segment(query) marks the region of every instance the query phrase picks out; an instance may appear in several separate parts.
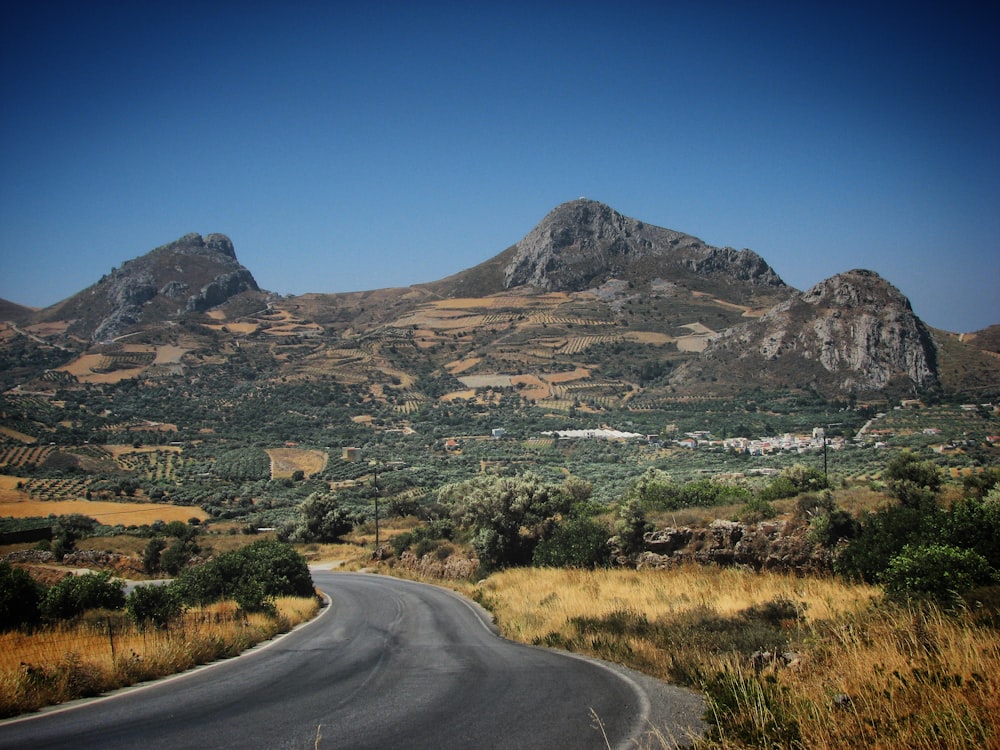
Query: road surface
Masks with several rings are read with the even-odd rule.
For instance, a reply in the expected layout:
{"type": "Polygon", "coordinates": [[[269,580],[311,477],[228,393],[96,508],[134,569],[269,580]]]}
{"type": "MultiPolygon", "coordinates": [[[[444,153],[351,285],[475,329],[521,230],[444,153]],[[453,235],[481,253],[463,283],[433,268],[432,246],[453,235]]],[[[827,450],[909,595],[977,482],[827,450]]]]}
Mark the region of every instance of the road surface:
{"type": "MultiPolygon", "coordinates": [[[[126,749],[237,748],[336,748],[340,750],[403,748],[410,750],[552,748],[630,748],[663,714],[663,695],[650,696],[650,684],[619,670],[582,658],[512,643],[497,636],[480,608],[444,589],[378,575],[313,571],[314,582],[333,602],[311,623],[241,657],[73,707],[0,724],[0,748],[126,749]]],[[[668,687],[681,726],[696,726],[701,707],[698,696],[668,687]]],[[[677,726],[666,729],[680,740],[687,735],[677,726]]]]}

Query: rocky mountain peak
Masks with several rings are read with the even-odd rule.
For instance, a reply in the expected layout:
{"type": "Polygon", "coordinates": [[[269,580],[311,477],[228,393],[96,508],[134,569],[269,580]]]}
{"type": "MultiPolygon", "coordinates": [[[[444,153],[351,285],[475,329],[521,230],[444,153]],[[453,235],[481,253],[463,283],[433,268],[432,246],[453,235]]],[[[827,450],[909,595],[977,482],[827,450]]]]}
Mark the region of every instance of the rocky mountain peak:
{"type": "Polygon", "coordinates": [[[139,324],[156,322],[191,312],[200,312],[221,304],[239,293],[260,290],[250,271],[239,263],[232,241],[226,235],[214,233],[204,236],[191,232],[172,242],[153,249],[144,255],[127,261],[89,288],[42,312],[42,319],[74,320],[70,333],[97,341],[108,340],[139,324]]]}
{"type": "Polygon", "coordinates": [[[702,284],[745,285],[764,288],[784,288],[784,283],[759,255],[751,251],[712,247],[695,237],[628,218],[601,202],[582,198],[559,205],[509,251],[509,259],[503,267],[503,281],[505,289],[525,285],[548,291],[581,291],[598,286],[612,278],[633,281],[649,281],[655,278],[690,282],[696,290],[702,284]]]}

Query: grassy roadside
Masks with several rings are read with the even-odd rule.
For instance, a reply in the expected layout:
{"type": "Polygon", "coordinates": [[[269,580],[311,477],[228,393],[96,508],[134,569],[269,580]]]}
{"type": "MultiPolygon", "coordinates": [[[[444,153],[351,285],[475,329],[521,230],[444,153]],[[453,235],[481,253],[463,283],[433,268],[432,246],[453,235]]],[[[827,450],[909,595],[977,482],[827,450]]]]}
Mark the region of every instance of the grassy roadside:
{"type": "Polygon", "coordinates": [[[109,691],[177,673],[218,659],[232,657],[317,615],[319,604],[315,598],[283,597],[275,600],[276,615],[241,612],[233,601],[190,609],[168,628],[140,628],[129,621],[123,612],[91,611],[74,623],[36,630],[32,633],[12,632],[0,634],[0,718],[10,717],[79,698],[95,696],[109,691]]]}
{"type": "Polygon", "coordinates": [[[930,605],[910,606],[888,602],[877,589],[828,578],[809,578],[717,568],[693,567],[667,571],[510,569],[476,584],[448,584],[492,610],[504,635],[516,641],[561,648],[623,664],[656,677],[702,690],[709,701],[710,734],[694,742],[698,750],[748,748],[882,748],[887,749],[1000,748],[995,716],[1000,715],[1000,634],[976,611],[948,613],[930,605]]]}

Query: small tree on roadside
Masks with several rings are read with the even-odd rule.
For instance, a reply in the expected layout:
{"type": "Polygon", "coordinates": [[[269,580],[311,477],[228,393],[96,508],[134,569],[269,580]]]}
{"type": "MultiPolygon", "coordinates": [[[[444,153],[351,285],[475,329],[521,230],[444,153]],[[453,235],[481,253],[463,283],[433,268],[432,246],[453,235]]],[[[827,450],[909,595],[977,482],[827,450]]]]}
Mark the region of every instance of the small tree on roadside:
{"type": "Polygon", "coordinates": [[[0,633],[24,626],[31,626],[40,620],[40,606],[43,595],[43,588],[23,569],[12,566],[6,562],[0,560],[0,633]]]}
{"type": "Polygon", "coordinates": [[[932,460],[922,459],[913,451],[904,451],[889,462],[883,475],[891,495],[900,501],[902,505],[913,508],[926,508],[932,506],[941,487],[943,479],[941,470],[932,460]]]}
{"type": "Polygon", "coordinates": [[[139,585],[126,598],[125,606],[127,613],[131,620],[141,627],[151,624],[159,628],[165,627],[183,612],[183,608],[177,593],[171,585],[139,585]]]}
{"type": "Polygon", "coordinates": [[[298,534],[305,541],[330,542],[337,540],[345,534],[351,531],[353,526],[348,516],[335,495],[320,493],[312,493],[302,504],[299,509],[303,520],[298,534]]]}
{"type": "Polygon", "coordinates": [[[625,556],[631,559],[636,558],[644,549],[644,535],[653,529],[653,525],[647,521],[640,497],[634,496],[623,501],[619,506],[615,540],[618,547],[625,556]]]}

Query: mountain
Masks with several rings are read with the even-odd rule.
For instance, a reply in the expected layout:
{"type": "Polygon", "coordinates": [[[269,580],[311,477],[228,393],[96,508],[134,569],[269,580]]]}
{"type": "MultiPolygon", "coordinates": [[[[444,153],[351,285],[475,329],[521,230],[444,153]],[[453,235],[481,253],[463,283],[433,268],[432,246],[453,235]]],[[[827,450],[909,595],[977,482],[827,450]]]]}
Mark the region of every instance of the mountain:
{"type": "Polygon", "coordinates": [[[69,321],[67,334],[94,341],[109,340],[140,324],[155,325],[188,313],[202,312],[218,305],[243,292],[260,292],[251,272],[238,262],[231,239],[221,234],[188,234],[175,241],[157,248],[138,258],[126,262],[93,285],[73,296],[40,312],[37,317],[38,322],[69,321]]]}
{"type": "Polygon", "coordinates": [[[913,312],[909,302],[894,286],[872,271],[854,270],[832,277],[772,308],[759,318],[723,332],[710,341],[699,359],[685,364],[671,381],[676,387],[695,387],[709,377],[717,385],[721,380],[733,386],[743,382],[757,382],[764,386],[795,387],[829,393],[852,394],[886,392],[933,392],[938,390],[937,351],[930,331],[913,312]]]}
{"type": "Polygon", "coordinates": [[[544,291],[579,292],[598,287],[612,280],[645,286],[657,280],[666,281],[704,293],[721,296],[734,303],[745,304],[768,295],[783,295],[788,288],[770,266],[758,255],[749,250],[711,247],[695,237],[647,224],[625,216],[599,202],[582,198],[558,206],[521,240],[497,256],[473,268],[438,282],[425,285],[444,296],[482,296],[524,286],[544,291]]]}
{"type": "Polygon", "coordinates": [[[53,370],[83,382],[108,382],[141,376],[146,380],[209,375],[219,368],[259,382],[330,381],[406,411],[442,399],[485,398],[484,392],[509,393],[552,410],[625,408],[649,410],[692,396],[729,397],[752,390],[814,393],[833,399],[970,393],[974,399],[1000,390],[1000,364],[990,331],[964,337],[930,329],[914,314],[904,294],[872,271],[854,270],[834,276],[803,292],[788,286],[760,256],[750,250],[712,247],[695,237],[632,219],[597,201],[580,199],[557,206],[517,243],[481,263],[438,281],[394,289],[284,297],[262,291],[225,236],[190,234],[128,262],[84,291],[40,312],[9,305],[0,325],[0,386],[46,387],[41,376],[53,370]]]}

